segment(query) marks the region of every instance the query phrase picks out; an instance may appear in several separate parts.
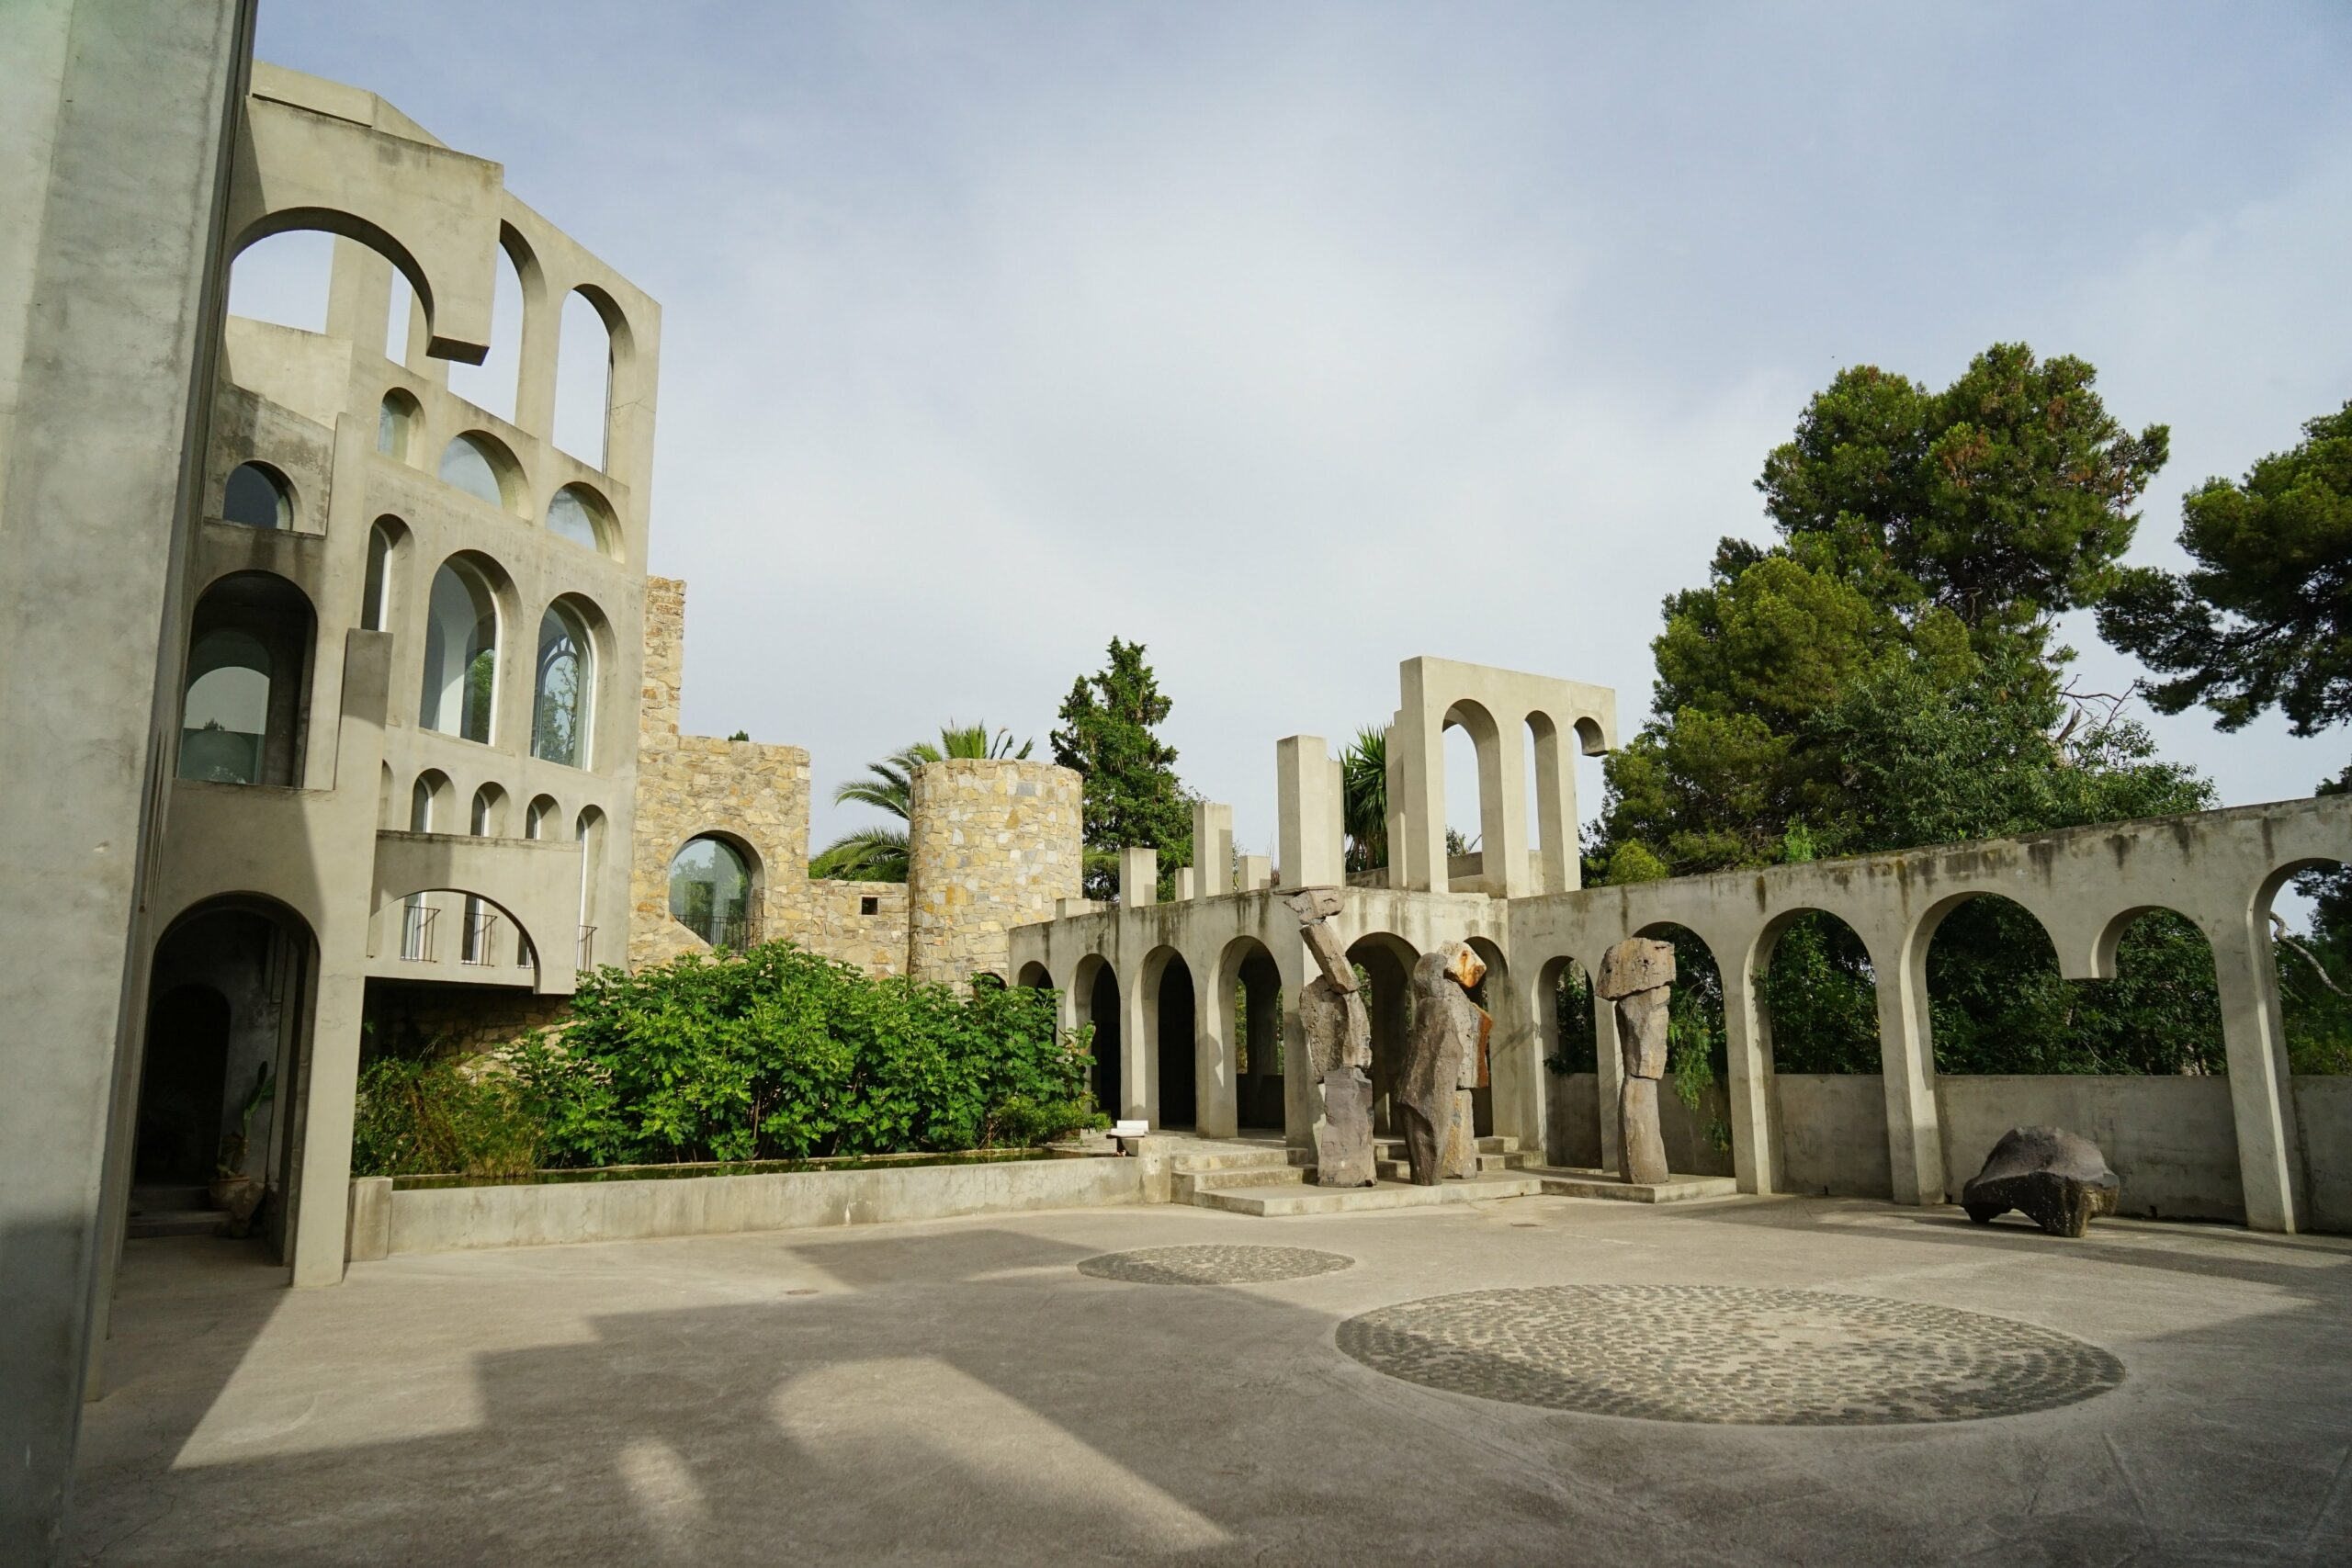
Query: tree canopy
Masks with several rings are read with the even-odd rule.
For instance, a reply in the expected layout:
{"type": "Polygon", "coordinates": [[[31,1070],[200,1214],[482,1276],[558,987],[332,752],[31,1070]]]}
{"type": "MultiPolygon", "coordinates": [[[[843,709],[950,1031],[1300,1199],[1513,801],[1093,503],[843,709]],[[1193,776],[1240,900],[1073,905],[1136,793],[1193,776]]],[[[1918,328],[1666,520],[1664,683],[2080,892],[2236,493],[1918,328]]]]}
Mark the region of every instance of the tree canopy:
{"type": "Polygon", "coordinates": [[[1091,899],[1114,899],[1118,886],[1118,852],[1127,846],[1158,849],[1162,897],[1171,888],[1175,868],[1191,861],[1192,850],[1191,798],[1174,773],[1178,752],[1155,732],[1173,705],[1159,690],[1143,645],[1112,638],[1102,671],[1078,679],[1057,712],[1061,726],[1050,735],[1055,761],[1080,773],[1084,778],[1083,835],[1085,894],[1091,899]]]}
{"type": "Polygon", "coordinates": [[[904,883],[908,876],[909,840],[905,824],[910,819],[914,775],[926,763],[953,759],[1027,758],[1035,742],[1023,739],[1015,747],[1007,730],[990,731],[985,723],[964,726],[951,719],[940,731],[938,742],[919,741],[867,766],[868,777],[846,782],[835,789],[833,802],[863,804],[885,812],[900,825],[883,823],[855,829],[835,839],[809,861],[809,874],[814,878],[904,883]]]}
{"type": "Polygon", "coordinates": [[[2240,483],[2215,477],[2184,499],[2179,543],[2195,564],[2185,575],[2151,568],[2127,570],[2098,614],[2101,635],[2169,678],[2154,688],[2150,700],[2161,712],[2177,713],[2200,702],[2216,713],[2219,728],[2234,731],[2273,705],[2284,711],[2296,735],[2307,737],[2352,716],[2352,401],[2340,411],[2308,421],[2302,444],[2258,461],[2240,483]]]}

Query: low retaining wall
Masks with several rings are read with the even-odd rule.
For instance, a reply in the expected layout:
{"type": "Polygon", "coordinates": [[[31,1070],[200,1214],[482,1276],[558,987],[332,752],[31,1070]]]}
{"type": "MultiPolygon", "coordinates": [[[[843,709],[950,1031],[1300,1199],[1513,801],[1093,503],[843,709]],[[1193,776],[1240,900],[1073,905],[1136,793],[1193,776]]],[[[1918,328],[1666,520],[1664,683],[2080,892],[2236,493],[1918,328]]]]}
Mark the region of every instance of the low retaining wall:
{"type": "Polygon", "coordinates": [[[356,1261],[402,1254],[779,1230],[1138,1202],[1143,1199],[1143,1165],[1133,1158],[1087,1157],[727,1176],[392,1190],[390,1179],[363,1179],[354,1183],[351,1257],[356,1261]]]}

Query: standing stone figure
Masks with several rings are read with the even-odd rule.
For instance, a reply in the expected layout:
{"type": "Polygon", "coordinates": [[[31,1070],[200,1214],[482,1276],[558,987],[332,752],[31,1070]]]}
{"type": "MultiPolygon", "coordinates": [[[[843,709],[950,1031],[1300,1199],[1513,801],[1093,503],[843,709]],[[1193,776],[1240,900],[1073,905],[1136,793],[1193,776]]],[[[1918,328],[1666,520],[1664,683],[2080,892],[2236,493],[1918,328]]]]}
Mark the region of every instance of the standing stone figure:
{"type": "Polygon", "coordinates": [[[1411,1181],[1419,1185],[1436,1185],[1444,1176],[1465,1177],[1475,1173],[1476,1159],[1470,1090],[1484,1080],[1486,1045],[1492,1021],[1467,993],[1483,979],[1487,966],[1465,943],[1454,943],[1428,952],[1416,963],[1409,981],[1415,1011],[1395,1090],[1395,1109],[1405,1140],[1411,1181]]]}
{"type": "Polygon", "coordinates": [[[1313,1131],[1317,1158],[1315,1180],[1318,1186],[1358,1187],[1374,1185],[1376,1176],[1371,1122],[1372,1087],[1365,1071],[1371,1061],[1369,1018],[1356,976],[1328,921],[1341,907],[1337,888],[1310,886],[1286,901],[1301,921],[1302,936],[1319,973],[1302,991],[1298,1010],[1317,1097],[1313,1131]]]}
{"type": "Polygon", "coordinates": [[[1631,1185],[1665,1183],[1668,1174],[1658,1122],[1658,1081],[1667,1068],[1669,988],[1676,976],[1674,951],[1668,942],[1635,937],[1613,945],[1603,956],[1596,987],[1599,998],[1614,1003],[1623,1068],[1618,1101],[1620,1178],[1631,1185]]]}

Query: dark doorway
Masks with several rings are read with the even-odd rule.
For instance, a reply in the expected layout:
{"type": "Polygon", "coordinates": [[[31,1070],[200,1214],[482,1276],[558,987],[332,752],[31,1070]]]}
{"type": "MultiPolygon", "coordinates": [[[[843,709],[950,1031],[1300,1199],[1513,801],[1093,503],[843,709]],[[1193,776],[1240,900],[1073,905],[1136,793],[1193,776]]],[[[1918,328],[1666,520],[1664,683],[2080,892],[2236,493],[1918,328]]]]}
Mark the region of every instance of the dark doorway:
{"type": "Polygon", "coordinates": [[[1237,1089],[1237,1121],[1238,1127],[1280,1130],[1285,1127],[1280,971],[1272,957],[1261,946],[1251,951],[1238,967],[1235,1017],[1239,1041],[1237,1089]]]}
{"type": "Polygon", "coordinates": [[[229,1001],[210,985],[184,984],[159,995],[150,1007],[135,1145],[134,1183],[143,1186],[201,1186],[213,1179],[221,1137],[232,1018],[229,1001]]]}
{"type": "Polygon", "coordinates": [[[1402,1055],[1409,1022],[1409,974],[1418,955],[1399,939],[1382,933],[1361,939],[1347,953],[1366,984],[1366,1003],[1371,1029],[1374,1132],[1393,1136],[1391,1089],[1402,1055]]]}
{"type": "Polygon", "coordinates": [[[1157,1022],[1159,1100],[1159,1127],[1193,1128],[1198,1121],[1195,1074],[1195,995],[1188,967],[1181,957],[1170,957],[1160,974],[1158,987],[1157,1022]]]}
{"type": "Polygon", "coordinates": [[[1093,1028],[1091,1051],[1093,1061],[1092,1079],[1098,1110],[1115,1121],[1121,1116],[1119,997],[1116,977],[1109,964],[1097,968],[1089,995],[1089,1016],[1093,1028]]]}

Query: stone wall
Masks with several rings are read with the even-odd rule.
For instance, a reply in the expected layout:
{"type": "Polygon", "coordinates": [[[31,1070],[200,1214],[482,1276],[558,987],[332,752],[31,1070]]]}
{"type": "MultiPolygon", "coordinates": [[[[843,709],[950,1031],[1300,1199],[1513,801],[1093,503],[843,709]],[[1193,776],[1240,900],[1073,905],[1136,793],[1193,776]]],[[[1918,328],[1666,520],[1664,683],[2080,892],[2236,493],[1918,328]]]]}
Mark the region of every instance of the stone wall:
{"type": "Polygon", "coordinates": [[[916,773],[911,797],[907,970],[919,979],[959,984],[985,972],[1010,981],[1008,933],[1012,927],[1055,919],[1057,901],[1079,897],[1081,882],[1082,778],[1074,771],[1034,761],[956,759],[925,765],[916,773]]]}
{"type": "Polygon", "coordinates": [[[641,704],[628,961],[634,969],[707,948],[701,939],[669,917],[669,865],[679,848],[699,834],[722,835],[753,864],[763,940],[786,940],[880,976],[902,973],[908,953],[908,887],[899,884],[811,879],[808,874],[810,791],[809,754],[803,748],[681,735],[679,718],[684,643],[685,584],[676,579],[647,579],[644,681],[641,704]]]}

